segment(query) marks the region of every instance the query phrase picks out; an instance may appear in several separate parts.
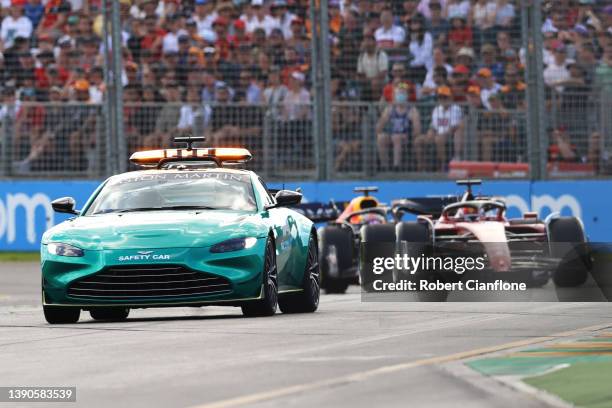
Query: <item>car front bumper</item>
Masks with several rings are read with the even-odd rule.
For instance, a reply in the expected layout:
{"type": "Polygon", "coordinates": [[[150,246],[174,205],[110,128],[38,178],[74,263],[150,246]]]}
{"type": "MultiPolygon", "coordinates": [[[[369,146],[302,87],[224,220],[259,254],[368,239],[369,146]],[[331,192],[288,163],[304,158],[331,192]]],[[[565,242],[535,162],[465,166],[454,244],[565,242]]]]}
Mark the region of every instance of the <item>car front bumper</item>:
{"type": "Polygon", "coordinates": [[[48,305],[89,307],[100,306],[122,306],[135,308],[216,304],[235,304],[260,298],[261,293],[265,240],[260,239],[252,248],[222,253],[211,253],[209,248],[182,248],[85,251],[84,257],[66,257],[49,254],[44,244],[42,250],[42,282],[43,304],[48,305]]]}

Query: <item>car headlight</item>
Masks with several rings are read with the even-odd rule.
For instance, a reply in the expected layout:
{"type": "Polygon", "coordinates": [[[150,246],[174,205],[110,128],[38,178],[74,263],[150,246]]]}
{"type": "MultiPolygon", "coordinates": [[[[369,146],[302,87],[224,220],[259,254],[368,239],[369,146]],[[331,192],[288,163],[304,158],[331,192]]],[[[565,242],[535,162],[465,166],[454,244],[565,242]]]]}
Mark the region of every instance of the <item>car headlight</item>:
{"type": "Polygon", "coordinates": [[[53,255],[71,257],[80,257],[84,256],[84,251],[77,247],[68,244],[60,243],[48,243],[47,248],[48,252],[53,255]]]}
{"type": "Polygon", "coordinates": [[[230,239],[214,245],[210,248],[210,252],[215,253],[221,253],[225,252],[236,251],[244,249],[248,249],[254,246],[257,242],[257,238],[253,237],[247,238],[238,238],[230,239]]]}

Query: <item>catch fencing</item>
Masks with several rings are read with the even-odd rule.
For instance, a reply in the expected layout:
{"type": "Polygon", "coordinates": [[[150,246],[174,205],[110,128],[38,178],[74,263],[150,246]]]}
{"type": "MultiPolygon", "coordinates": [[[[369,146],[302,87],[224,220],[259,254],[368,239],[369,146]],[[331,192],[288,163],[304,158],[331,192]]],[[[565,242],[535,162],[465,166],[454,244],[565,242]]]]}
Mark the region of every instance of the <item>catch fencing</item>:
{"type": "MultiPolygon", "coordinates": [[[[612,170],[608,161],[612,124],[612,97],[603,93],[566,93],[551,92],[547,97],[547,148],[542,150],[530,140],[525,109],[519,106],[512,110],[504,107],[485,109],[476,103],[444,101],[433,99],[403,104],[393,103],[332,101],[330,139],[313,127],[313,105],[278,105],[223,103],[125,103],[123,112],[126,156],[135,150],[174,146],[171,138],[182,133],[206,136],[206,146],[246,146],[255,158],[247,165],[271,181],[320,179],[326,168],[326,179],[437,179],[476,176],[488,178],[531,178],[530,159],[535,153],[545,164],[550,178],[608,176],[612,170]]],[[[72,103],[68,104],[33,103],[5,106],[0,129],[1,157],[0,176],[15,178],[101,178],[113,173],[109,165],[114,159],[127,162],[129,157],[118,157],[105,129],[102,106],[72,103]]]]}

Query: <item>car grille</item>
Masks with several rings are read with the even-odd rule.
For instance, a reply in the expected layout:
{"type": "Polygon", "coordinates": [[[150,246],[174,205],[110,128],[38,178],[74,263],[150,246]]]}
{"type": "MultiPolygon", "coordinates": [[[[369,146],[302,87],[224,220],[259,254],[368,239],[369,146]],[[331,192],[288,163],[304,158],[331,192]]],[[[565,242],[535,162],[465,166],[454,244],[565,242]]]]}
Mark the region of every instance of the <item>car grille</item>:
{"type": "Polygon", "coordinates": [[[170,298],[226,294],[232,291],[230,282],[225,278],[201,272],[196,272],[181,266],[165,265],[154,266],[148,265],[144,266],[133,265],[107,268],[101,272],[76,281],[69,286],[67,295],[77,298],[92,298],[110,300],[159,298],[170,298]]]}

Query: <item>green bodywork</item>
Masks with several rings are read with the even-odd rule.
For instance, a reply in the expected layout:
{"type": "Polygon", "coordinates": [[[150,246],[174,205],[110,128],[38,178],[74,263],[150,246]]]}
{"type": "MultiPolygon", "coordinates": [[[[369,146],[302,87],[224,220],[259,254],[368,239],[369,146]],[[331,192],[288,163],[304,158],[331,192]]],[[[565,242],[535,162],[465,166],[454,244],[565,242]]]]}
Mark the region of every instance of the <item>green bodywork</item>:
{"type": "MultiPolygon", "coordinates": [[[[279,293],[298,290],[302,287],[310,236],[313,230],[313,223],[301,214],[288,208],[266,208],[270,199],[255,173],[243,170],[215,169],[214,171],[240,172],[250,176],[257,205],[257,211],[211,210],[173,210],[146,212],[112,213],[93,215],[79,215],[52,228],[43,235],[41,249],[43,304],[87,307],[103,305],[118,305],[132,307],[214,304],[236,304],[261,297],[265,242],[272,235],[276,246],[279,293]],[[225,277],[231,282],[232,292],[220,295],[186,296],[171,299],[159,298],[114,300],[71,298],[67,293],[68,286],[76,280],[102,272],[106,267],[151,264],[179,265],[194,271],[225,277]],[[210,247],[231,238],[257,237],[257,243],[249,249],[220,253],[211,252],[210,247]],[[80,248],[85,252],[83,257],[69,257],[54,255],[48,252],[48,243],[66,243],[80,248]],[[140,256],[138,252],[151,252],[147,260],[140,256]]],[[[86,214],[88,207],[110,178],[99,187],[85,205],[81,213],[86,214]]]]}

